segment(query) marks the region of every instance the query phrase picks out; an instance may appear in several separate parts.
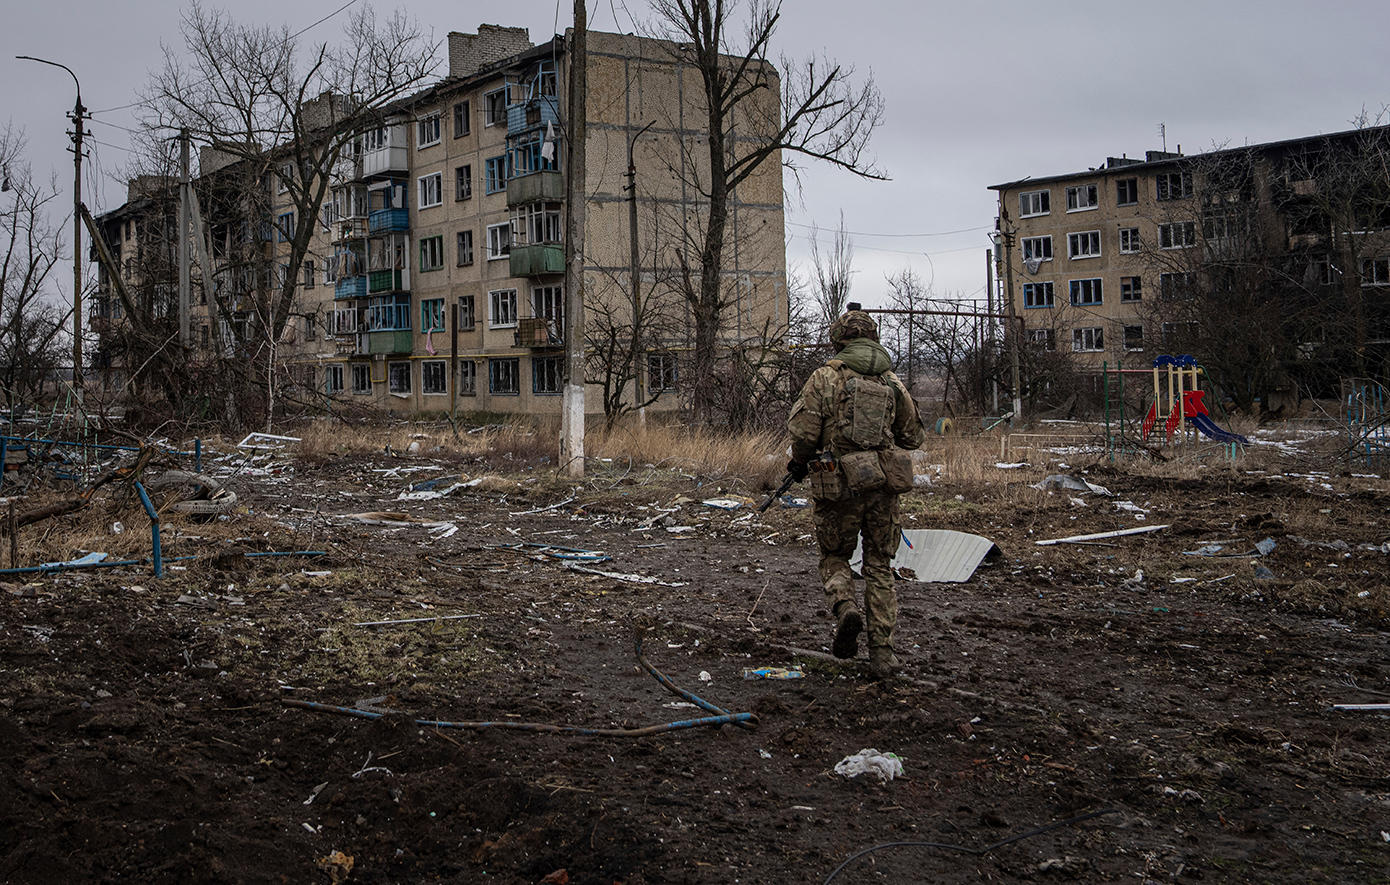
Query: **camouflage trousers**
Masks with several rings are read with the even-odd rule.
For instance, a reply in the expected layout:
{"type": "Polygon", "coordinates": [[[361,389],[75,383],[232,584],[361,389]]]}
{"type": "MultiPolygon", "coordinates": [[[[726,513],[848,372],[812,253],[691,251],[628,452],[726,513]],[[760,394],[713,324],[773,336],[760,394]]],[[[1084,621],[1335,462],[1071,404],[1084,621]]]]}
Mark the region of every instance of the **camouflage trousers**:
{"type": "Polygon", "coordinates": [[[864,541],[862,572],[865,579],[864,611],[869,647],[892,646],[898,611],[894,579],[890,563],[898,548],[901,536],[901,519],[897,494],[882,491],[847,497],[834,502],[815,498],[813,514],[820,554],[819,571],[824,590],[832,610],[841,601],[855,602],[850,561],[861,533],[864,541]]]}

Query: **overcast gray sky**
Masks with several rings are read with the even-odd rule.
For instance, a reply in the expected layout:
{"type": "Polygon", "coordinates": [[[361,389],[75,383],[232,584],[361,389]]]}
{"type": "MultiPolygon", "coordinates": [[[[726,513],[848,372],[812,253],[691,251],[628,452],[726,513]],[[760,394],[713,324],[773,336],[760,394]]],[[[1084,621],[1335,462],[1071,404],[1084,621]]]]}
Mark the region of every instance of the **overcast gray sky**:
{"type": "MultiPolygon", "coordinates": [[[[1110,157],[1162,148],[1158,126],[1165,123],[1168,148],[1192,153],[1218,145],[1266,142],[1346,129],[1364,106],[1373,115],[1390,101],[1390,4],[1382,0],[1175,0],[1159,5],[1076,2],[890,2],[886,0],[785,0],[775,51],[797,58],[819,51],[874,77],[886,98],[887,115],[873,145],[892,182],[869,182],[827,167],[811,168],[787,206],[789,268],[808,265],[811,222],[827,242],[842,210],[856,247],[854,298],[879,304],[888,272],[911,266],[941,294],[982,295],[987,238],[996,212],[989,185],[1018,178],[1082,170],[1110,157]]],[[[81,78],[84,103],[96,112],[88,201],[100,211],[113,209],[125,199],[119,169],[127,162],[134,95],[161,58],[160,42],[179,46],[180,0],[50,0],[9,4],[0,36],[0,118],[27,132],[31,165],[40,173],[56,172],[69,206],[72,171],[64,113],[73,107],[73,80],[59,69],[13,58],[23,53],[62,62],[81,78]]],[[[510,0],[505,4],[418,0],[405,7],[442,41],[449,30],[475,31],[479,22],[527,27],[537,43],[568,26],[573,0],[510,0]]],[[[334,12],[348,0],[240,0],[226,5],[240,21],[287,24],[296,31],[334,12]]],[[[646,0],[596,0],[589,8],[592,29],[627,32],[648,15],[646,0]]],[[[305,37],[336,43],[347,11],[309,30],[305,37]]]]}

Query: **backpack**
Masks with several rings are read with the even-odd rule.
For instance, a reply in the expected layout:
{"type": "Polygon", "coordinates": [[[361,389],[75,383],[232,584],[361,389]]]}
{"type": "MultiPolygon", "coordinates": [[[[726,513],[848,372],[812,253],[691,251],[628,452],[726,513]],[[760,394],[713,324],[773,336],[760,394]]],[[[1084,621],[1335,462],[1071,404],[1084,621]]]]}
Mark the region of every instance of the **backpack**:
{"type": "Polygon", "coordinates": [[[841,443],[848,443],[846,450],[881,450],[893,445],[893,425],[896,415],[896,392],[892,387],[880,380],[855,373],[844,382],[835,406],[835,423],[841,443]]]}

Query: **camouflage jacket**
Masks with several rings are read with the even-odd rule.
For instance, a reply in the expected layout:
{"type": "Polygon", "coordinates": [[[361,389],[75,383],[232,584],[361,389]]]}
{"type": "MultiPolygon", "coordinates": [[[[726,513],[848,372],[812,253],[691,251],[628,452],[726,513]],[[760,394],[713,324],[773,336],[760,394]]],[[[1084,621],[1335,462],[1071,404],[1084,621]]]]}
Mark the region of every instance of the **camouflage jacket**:
{"type": "Polygon", "coordinates": [[[812,373],[792,407],[787,426],[792,439],[792,461],[808,462],[820,451],[828,449],[838,456],[843,454],[844,442],[837,433],[835,408],[845,381],[855,375],[876,378],[880,376],[897,394],[892,431],[895,445],[905,449],[916,449],[923,443],[925,435],[915,404],[902,383],[890,369],[891,361],[887,353],[878,343],[866,338],[853,339],[832,360],[812,373]]]}

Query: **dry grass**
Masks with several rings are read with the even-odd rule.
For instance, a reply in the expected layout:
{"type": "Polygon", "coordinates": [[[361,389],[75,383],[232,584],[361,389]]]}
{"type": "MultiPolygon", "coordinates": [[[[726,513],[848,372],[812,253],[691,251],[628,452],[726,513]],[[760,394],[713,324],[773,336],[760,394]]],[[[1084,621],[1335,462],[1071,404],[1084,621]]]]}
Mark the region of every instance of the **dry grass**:
{"type": "Polygon", "coordinates": [[[747,435],[735,435],[705,428],[693,428],[682,425],[649,423],[646,428],[638,428],[635,422],[591,433],[586,442],[586,453],[592,457],[617,460],[631,458],[634,464],[672,468],[712,478],[740,478],[755,488],[779,481],[785,471],[787,439],[784,433],[761,432],[747,435]]]}

